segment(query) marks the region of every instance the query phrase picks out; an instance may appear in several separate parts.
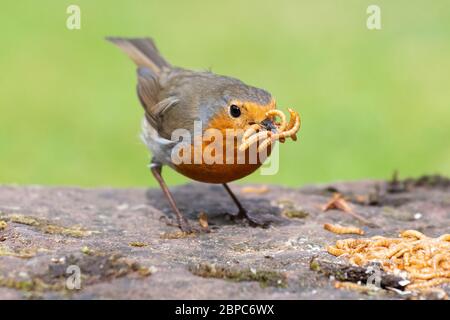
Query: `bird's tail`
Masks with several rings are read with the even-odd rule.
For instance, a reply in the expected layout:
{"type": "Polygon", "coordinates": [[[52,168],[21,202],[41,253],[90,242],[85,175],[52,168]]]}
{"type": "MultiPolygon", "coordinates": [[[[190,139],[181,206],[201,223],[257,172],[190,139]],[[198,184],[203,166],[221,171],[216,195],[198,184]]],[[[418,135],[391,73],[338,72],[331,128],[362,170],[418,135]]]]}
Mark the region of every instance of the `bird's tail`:
{"type": "Polygon", "coordinates": [[[158,74],[163,67],[170,67],[170,64],[161,56],[152,39],[150,38],[129,38],[107,37],[106,39],[116,45],[124,51],[135,63],[139,67],[147,67],[157,74],[158,74]]]}

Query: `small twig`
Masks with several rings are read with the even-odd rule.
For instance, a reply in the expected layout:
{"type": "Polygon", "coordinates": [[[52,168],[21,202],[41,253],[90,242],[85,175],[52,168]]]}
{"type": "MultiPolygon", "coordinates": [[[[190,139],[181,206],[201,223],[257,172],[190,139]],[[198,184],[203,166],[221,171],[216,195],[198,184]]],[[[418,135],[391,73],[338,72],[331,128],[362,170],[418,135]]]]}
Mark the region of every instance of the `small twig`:
{"type": "Polygon", "coordinates": [[[332,209],[336,209],[344,212],[350,215],[364,224],[368,226],[375,227],[377,227],[377,225],[356,213],[354,211],[352,208],[340,193],[334,193],[333,196],[322,208],[323,211],[327,211],[332,209]]]}

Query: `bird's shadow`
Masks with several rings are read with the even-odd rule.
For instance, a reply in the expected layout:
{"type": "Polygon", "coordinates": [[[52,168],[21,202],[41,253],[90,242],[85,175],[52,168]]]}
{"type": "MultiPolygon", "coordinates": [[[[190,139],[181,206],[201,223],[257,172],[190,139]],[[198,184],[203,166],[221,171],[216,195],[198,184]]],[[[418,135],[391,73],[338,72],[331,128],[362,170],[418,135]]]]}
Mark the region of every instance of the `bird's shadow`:
{"type": "MultiPolygon", "coordinates": [[[[206,213],[209,221],[216,225],[232,224],[234,223],[229,217],[237,213],[238,210],[235,204],[222,185],[191,183],[191,184],[170,188],[171,192],[180,211],[189,219],[198,219],[199,214],[202,212],[206,213]]],[[[272,224],[281,224],[287,220],[280,216],[280,208],[271,205],[270,200],[263,197],[256,198],[241,197],[239,193],[235,192],[244,207],[252,217],[261,222],[272,224]]],[[[146,193],[148,204],[163,212],[168,218],[173,218],[174,214],[162,190],[158,189],[149,189],[146,193]]]]}

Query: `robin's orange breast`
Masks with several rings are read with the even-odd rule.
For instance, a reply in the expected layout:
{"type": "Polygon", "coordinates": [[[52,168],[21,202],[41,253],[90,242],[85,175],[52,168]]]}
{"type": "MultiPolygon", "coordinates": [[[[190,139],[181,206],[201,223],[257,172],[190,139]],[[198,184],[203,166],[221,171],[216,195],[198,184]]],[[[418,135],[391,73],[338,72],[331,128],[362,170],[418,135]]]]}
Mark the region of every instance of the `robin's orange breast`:
{"type": "Polygon", "coordinates": [[[209,183],[226,183],[240,179],[256,171],[270,154],[270,146],[267,150],[267,154],[258,154],[256,146],[248,149],[244,152],[240,152],[236,145],[227,145],[224,140],[222,152],[215,150],[208,149],[209,144],[205,143],[196,148],[191,144],[191,154],[190,161],[180,163],[172,166],[176,171],[191,179],[202,182],[209,183]],[[195,163],[195,153],[197,153],[197,160],[200,159],[200,163],[195,163]],[[232,150],[227,152],[227,148],[232,150]]]}
{"type": "Polygon", "coordinates": [[[202,182],[209,183],[227,183],[236,180],[240,179],[252,173],[259,168],[262,164],[183,164],[175,166],[175,170],[178,172],[191,179],[202,182]]]}
{"type": "Polygon", "coordinates": [[[254,123],[259,123],[265,119],[267,111],[275,109],[275,101],[272,99],[268,105],[262,105],[251,102],[234,101],[234,103],[245,109],[245,119],[242,115],[239,120],[231,118],[226,108],[218,113],[208,123],[203,136],[194,137],[194,141],[188,153],[188,160],[176,165],[171,166],[178,172],[194,180],[209,183],[225,183],[242,178],[252,173],[260,167],[264,161],[270,154],[272,148],[268,147],[265,152],[258,154],[257,149],[257,143],[254,144],[244,152],[238,150],[239,142],[243,136],[239,135],[239,130],[242,130],[241,135],[247,127],[247,125],[250,121],[254,123]]]}

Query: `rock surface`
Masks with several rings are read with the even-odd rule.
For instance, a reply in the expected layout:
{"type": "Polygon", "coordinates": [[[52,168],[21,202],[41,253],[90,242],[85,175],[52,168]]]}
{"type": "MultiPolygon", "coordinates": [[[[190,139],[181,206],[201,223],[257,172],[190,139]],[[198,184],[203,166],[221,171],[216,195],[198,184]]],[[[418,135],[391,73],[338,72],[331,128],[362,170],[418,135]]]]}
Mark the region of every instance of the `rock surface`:
{"type": "Polygon", "coordinates": [[[160,217],[171,213],[160,189],[93,189],[28,186],[0,186],[0,299],[46,298],[69,299],[113,298],[138,299],[401,299],[406,297],[387,290],[381,290],[370,294],[352,290],[336,289],[331,278],[310,269],[311,258],[337,259],[329,255],[324,248],[339,239],[359,236],[355,235],[337,235],[324,230],[322,225],[328,222],[361,227],[367,235],[397,236],[400,230],[415,229],[433,237],[450,232],[450,184],[448,179],[436,176],[400,181],[368,181],[312,186],[295,189],[275,186],[247,188],[237,185],[231,186],[254,217],[265,220],[274,220],[268,228],[255,228],[243,223],[231,221],[224,213],[234,213],[236,208],[220,185],[192,184],[171,188],[180,208],[194,224],[198,224],[198,214],[205,211],[212,232],[186,236],[180,235],[176,228],[167,225],[160,217]],[[349,200],[355,212],[372,223],[369,227],[347,213],[336,210],[322,211],[322,207],[335,192],[340,192],[349,200]],[[71,289],[76,283],[77,267],[81,273],[81,289],[71,289]]]}

